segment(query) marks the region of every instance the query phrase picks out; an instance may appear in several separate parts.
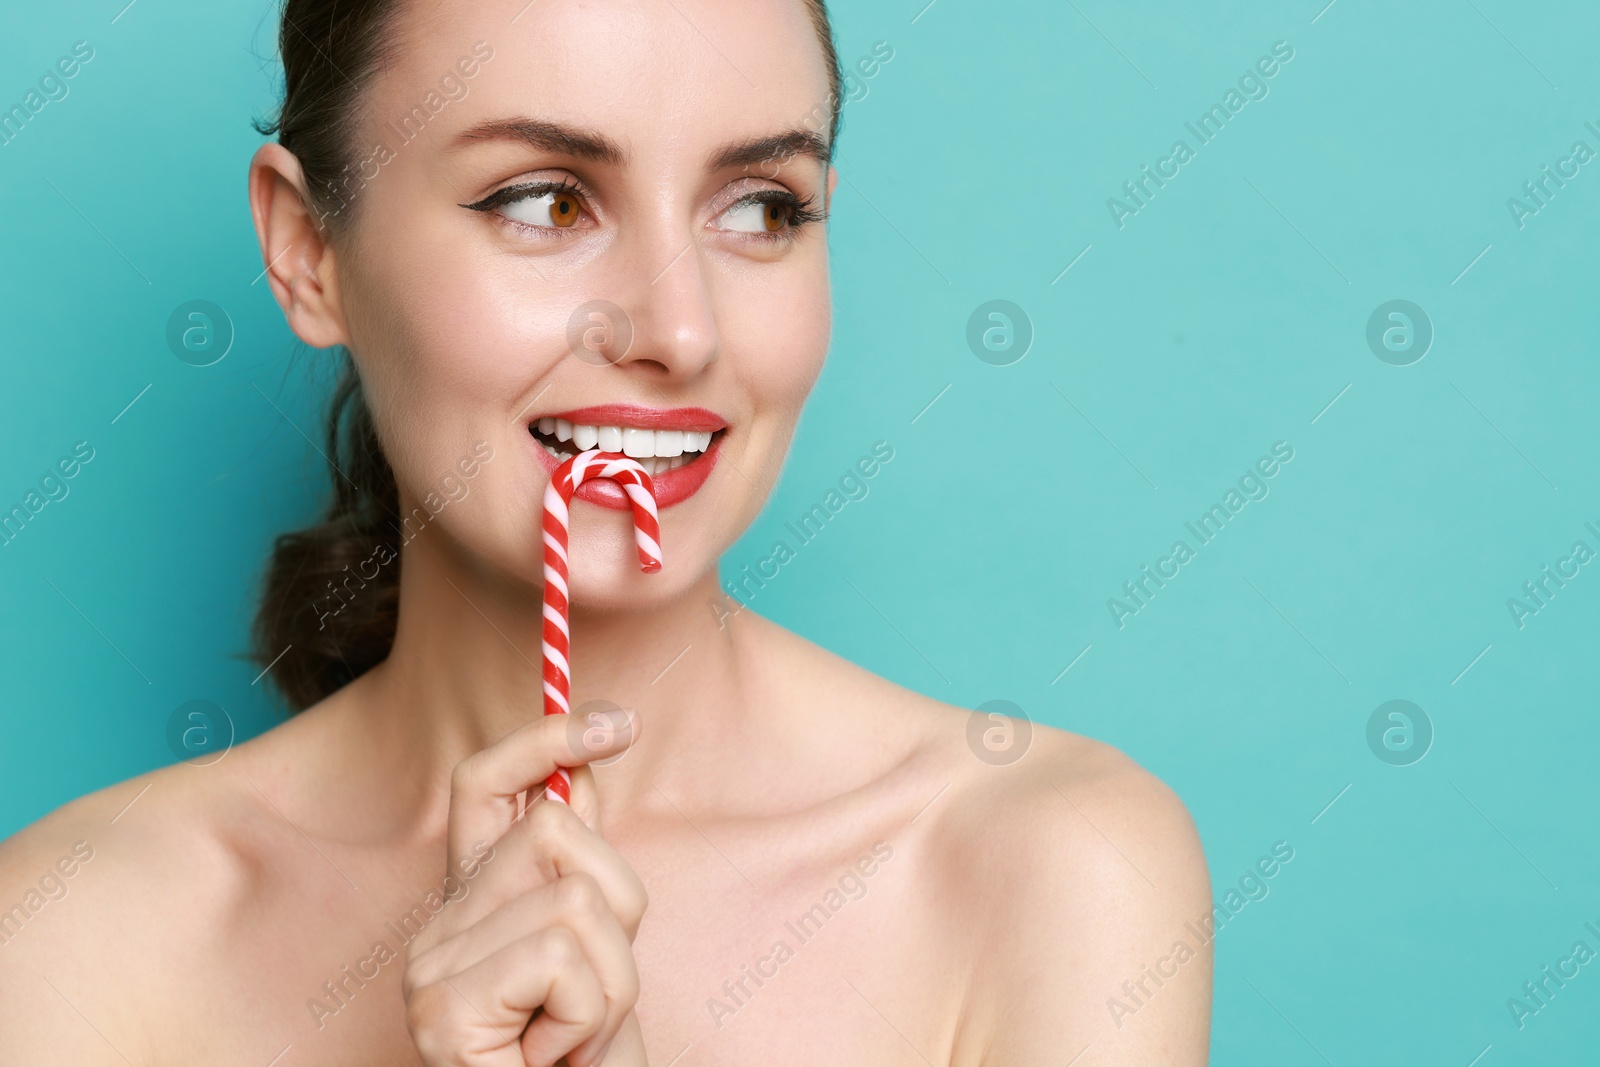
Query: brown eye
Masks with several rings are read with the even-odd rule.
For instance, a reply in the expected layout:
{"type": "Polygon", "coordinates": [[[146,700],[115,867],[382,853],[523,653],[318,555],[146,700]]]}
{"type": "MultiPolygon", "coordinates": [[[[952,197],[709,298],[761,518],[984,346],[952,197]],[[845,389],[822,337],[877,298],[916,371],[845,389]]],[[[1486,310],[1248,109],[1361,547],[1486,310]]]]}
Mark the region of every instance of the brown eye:
{"type": "Polygon", "coordinates": [[[580,213],[580,206],[576,197],[569,193],[554,193],[549,211],[551,221],[556,227],[565,228],[573,226],[576,222],[580,213]]]}
{"type": "Polygon", "coordinates": [[[584,202],[578,193],[569,189],[544,185],[512,187],[495,194],[476,205],[467,205],[479,210],[496,210],[505,217],[537,229],[567,229],[576,227],[584,211],[584,202]]]}
{"type": "Polygon", "coordinates": [[[794,205],[784,200],[760,200],[748,199],[727,209],[718,220],[725,229],[761,236],[772,234],[786,236],[797,231],[794,205]]]}

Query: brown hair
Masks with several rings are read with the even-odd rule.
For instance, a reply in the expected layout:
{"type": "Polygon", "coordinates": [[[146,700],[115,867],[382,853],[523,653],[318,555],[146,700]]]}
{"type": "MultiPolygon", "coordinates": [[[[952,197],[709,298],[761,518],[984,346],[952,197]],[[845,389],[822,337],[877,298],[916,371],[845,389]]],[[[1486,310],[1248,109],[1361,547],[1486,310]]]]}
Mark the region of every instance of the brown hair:
{"type": "MultiPolygon", "coordinates": [[[[334,353],[339,365],[323,435],[334,490],[318,523],[275,538],[252,631],[251,660],[264,667],[294,713],[316,703],[388,657],[398,618],[399,562],[379,567],[375,578],[357,574],[358,589],[350,589],[350,577],[384,545],[399,550],[399,492],[365,400],[355,361],[342,346],[334,353]]],[[[356,130],[363,102],[359,86],[369,84],[397,46],[396,29],[402,0],[284,0],[278,39],[284,74],[283,100],[274,118],[253,124],[296,156],[319,227],[337,233],[352,224],[359,198],[348,204],[337,183],[356,163],[356,130]]],[[[825,0],[806,0],[829,73],[828,142],[831,150],[840,129],[842,77],[825,0]]]]}

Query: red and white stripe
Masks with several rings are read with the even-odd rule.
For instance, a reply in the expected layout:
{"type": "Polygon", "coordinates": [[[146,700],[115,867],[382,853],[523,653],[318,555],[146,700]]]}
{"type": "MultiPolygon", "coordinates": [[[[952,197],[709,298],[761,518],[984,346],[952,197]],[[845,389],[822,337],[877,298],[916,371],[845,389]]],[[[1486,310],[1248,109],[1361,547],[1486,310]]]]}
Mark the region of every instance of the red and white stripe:
{"type": "MultiPolygon", "coordinates": [[[[615,481],[626,493],[632,506],[636,544],[642,572],[653,573],[662,569],[659,522],[652,478],[637,461],[622,454],[591,449],[568,459],[555,470],[545,491],[543,526],[543,677],[544,715],[569,714],[571,681],[568,572],[569,514],[571,498],[578,487],[591,479],[606,478],[615,481]]],[[[570,776],[567,769],[559,766],[546,782],[546,796],[570,804],[570,776]]]]}

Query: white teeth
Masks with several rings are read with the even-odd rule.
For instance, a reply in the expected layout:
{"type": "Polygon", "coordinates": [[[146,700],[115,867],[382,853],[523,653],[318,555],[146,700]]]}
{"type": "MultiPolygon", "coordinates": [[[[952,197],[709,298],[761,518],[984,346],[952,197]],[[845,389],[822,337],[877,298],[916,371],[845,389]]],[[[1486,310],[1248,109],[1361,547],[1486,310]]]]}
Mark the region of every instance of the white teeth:
{"type": "Polygon", "coordinates": [[[639,461],[649,469],[643,461],[653,458],[659,460],[655,469],[664,472],[690,462],[709,449],[714,431],[658,430],[629,427],[576,424],[554,417],[540,417],[535,424],[538,432],[564,443],[571,442],[572,449],[561,450],[545,445],[553,455],[564,456],[595,448],[610,452],[620,452],[639,461]]]}
{"type": "Polygon", "coordinates": [[[640,459],[656,455],[656,432],[652,430],[626,427],[622,429],[622,449],[625,455],[633,458],[640,459]]]}
{"type": "Polygon", "coordinates": [[[654,454],[659,457],[678,457],[682,455],[684,448],[685,432],[674,430],[656,430],[654,436],[654,454]]]}

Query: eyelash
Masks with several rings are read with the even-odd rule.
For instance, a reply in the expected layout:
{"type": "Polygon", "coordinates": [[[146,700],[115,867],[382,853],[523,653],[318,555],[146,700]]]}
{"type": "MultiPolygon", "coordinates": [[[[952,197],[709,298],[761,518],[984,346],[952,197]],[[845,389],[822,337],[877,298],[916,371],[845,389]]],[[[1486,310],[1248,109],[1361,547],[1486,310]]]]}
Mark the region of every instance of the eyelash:
{"type": "MultiPolygon", "coordinates": [[[[789,222],[783,231],[741,232],[743,236],[770,243],[793,242],[803,228],[811,223],[823,221],[828,217],[826,211],[814,210],[815,198],[801,197],[785,190],[762,190],[740,198],[726,208],[725,212],[750,203],[783,204],[789,208],[789,222]]],[[[567,179],[558,182],[542,181],[510,186],[495,191],[479,201],[459,206],[475,211],[488,212],[525,198],[553,194],[566,194],[586,202],[588,197],[579,186],[567,179]]],[[[560,227],[533,227],[514,219],[506,219],[520,228],[559,231],[560,227]]]]}

